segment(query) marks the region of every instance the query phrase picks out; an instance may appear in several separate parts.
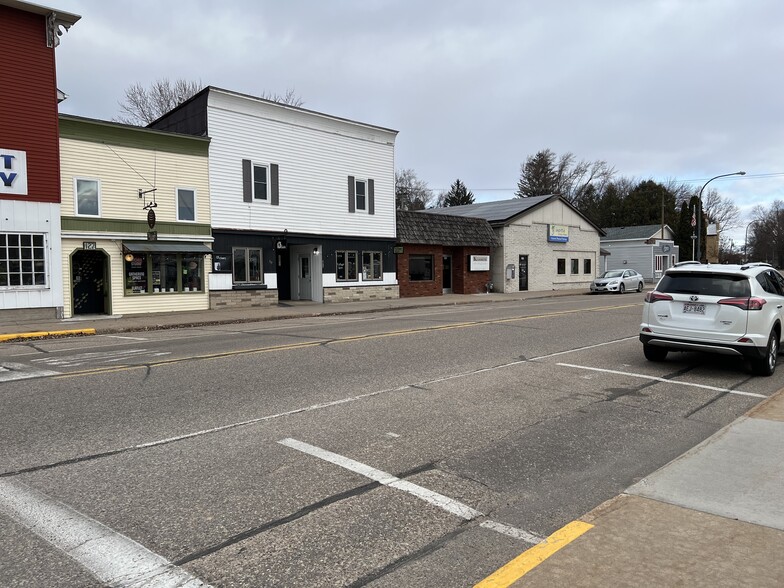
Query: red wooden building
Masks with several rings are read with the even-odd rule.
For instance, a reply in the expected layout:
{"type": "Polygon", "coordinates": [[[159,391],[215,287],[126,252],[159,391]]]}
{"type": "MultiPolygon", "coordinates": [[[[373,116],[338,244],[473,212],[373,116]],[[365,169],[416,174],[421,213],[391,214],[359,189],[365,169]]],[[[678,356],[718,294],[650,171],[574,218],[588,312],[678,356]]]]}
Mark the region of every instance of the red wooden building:
{"type": "Polygon", "coordinates": [[[0,0],[0,53],[13,68],[5,73],[8,83],[0,83],[0,315],[62,317],[63,294],[60,233],[60,181],[58,119],[58,92],[56,83],[55,50],[62,33],[79,20],[80,16],[17,0],[0,0]]]}

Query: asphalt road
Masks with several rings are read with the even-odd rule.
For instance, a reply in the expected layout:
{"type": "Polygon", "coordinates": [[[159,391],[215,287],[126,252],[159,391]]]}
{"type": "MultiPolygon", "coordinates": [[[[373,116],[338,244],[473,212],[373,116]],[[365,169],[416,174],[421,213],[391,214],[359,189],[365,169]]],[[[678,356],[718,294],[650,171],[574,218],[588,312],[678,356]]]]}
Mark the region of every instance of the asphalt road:
{"type": "Polygon", "coordinates": [[[676,353],[660,365],[645,361],[637,335],[643,295],[629,294],[403,310],[387,313],[313,318],[0,345],[0,383],[0,585],[61,587],[140,584],[127,580],[145,566],[160,586],[270,586],[471,586],[535,543],[689,449],[784,385],[784,369],[769,378],[752,378],[740,360],[676,353]]]}

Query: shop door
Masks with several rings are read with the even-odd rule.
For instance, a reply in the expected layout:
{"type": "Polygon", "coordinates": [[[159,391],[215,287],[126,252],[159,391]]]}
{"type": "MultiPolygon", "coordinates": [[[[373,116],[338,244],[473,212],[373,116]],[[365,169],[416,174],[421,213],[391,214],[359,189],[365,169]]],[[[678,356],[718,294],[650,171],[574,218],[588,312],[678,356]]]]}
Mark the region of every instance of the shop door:
{"type": "Polygon", "coordinates": [[[312,299],[310,257],[309,256],[298,256],[298,288],[299,300],[308,300],[312,299]]]}
{"type": "Polygon", "coordinates": [[[278,295],[279,300],[291,300],[291,289],[290,262],[289,249],[275,249],[278,295]]]}
{"type": "Polygon", "coordinates": [[[519,255],[519,291],[528,291],[528,255],[519,255]]]}
{"type": "Polygon", "coordinates": [[[72,282],[73,309],[74,315],[97,314],[106,314],[106,255],[100,251],[84,250],[75,252],[72,258],[72,266],[71,270],[72,282]]]}
{"type": "Polygon", "coordinates": [[[443,263],[442,286],[442,293],[452,293],[452,259],[451,255],[443,255],[443,263]]]}

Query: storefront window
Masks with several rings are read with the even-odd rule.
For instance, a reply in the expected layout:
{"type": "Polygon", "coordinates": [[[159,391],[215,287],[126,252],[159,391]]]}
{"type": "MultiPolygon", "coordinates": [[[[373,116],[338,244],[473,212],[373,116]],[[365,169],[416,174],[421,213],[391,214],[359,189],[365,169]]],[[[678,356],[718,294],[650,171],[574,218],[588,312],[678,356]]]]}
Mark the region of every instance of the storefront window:
{"type": "Polygon", "coordinates": [[[147,254],[134,254],[132,261],[125,261],[125,280],[127,293],[137,294],[146,293],[148,290],[148,279],[147,254]]]}
{"type": "Polygon", "coordinates": [[[136,253],[131,261],[125,261],[125,284],[126,294],[166,293],[189,292],[204,292],[203,273],[203,257],[199,255],[177,254],[140,254],[136,253]]]}
{"type": "Polygon", "coordinates": [[[175,292],[179,290],[178,283],[178,255],[174,254],[154,254],[152,257],[152,267],[153,291],[170,292],[175,292]]]}
{"type": "Polygon", "coordinates": [[[203,291],[202,268],[202,256],[191,256],[185,255],[183,258],[183,264],[182,268],[183,276],[183,287],[188,291],[203,291]]]}

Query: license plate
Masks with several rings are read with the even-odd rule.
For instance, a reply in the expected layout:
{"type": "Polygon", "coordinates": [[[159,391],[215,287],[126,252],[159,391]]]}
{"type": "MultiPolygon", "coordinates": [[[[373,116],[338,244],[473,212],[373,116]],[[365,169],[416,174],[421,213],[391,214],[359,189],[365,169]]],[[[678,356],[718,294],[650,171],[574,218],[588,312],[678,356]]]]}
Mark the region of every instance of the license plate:
{"type": "Polygon", "coordinates": [[[705,305],[703,304],[684,303],[683,313],[698,314],[703,315],[705,314],[705,305]]]}

